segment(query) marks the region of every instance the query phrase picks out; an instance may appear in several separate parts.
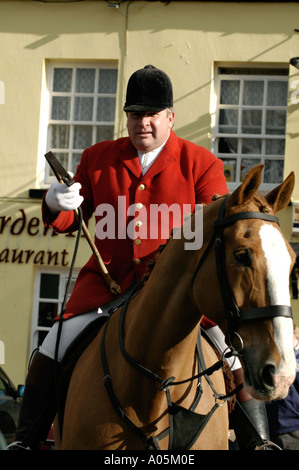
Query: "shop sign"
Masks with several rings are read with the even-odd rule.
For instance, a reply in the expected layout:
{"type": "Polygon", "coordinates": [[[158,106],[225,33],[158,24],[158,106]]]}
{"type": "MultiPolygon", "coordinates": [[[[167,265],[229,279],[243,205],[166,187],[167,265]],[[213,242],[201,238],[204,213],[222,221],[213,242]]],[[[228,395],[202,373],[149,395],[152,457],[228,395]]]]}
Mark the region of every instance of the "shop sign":
{"type": "MultiPolygon", "coordinates": [[[[68,258],[69,252],[65,249],[60,251],[44,250],[9,248],[0,249],[0,263],[6,263],[25,264],[32,263],[36,265],[67,266],[69,265],[68,258]]],[[[53,237],[57,235],[50,227],[45,227],[42,221],[37,217],[28,218],[24,209],[19,209],[17,216],[15,219],[11,216],[0,216],[0,236],[8,235],[21,237],[20,236],[28,235],[31,237],[39,237],[49,235],[53,237]]],[[[75,237],[73,233],[64,235],[68,237],[75,237]]]]}

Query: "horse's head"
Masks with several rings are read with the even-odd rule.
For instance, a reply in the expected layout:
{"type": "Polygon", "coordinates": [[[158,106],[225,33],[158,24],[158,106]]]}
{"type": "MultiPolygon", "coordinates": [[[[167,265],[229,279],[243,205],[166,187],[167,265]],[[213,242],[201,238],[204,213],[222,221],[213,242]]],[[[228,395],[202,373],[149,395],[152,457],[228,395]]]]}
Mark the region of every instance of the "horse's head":
{"type": "Polygon", "coordinates": [[[218,276],[218,285],[222,294],[219,301],[214,300],[214,316],[209,317],[218,323],[226,334],[229,342],[239,351],[244,371],[246,385],[252,396],[259,399],[268,400],[286,397],[295,376],[295,362],[293,348],[293,324],[290,304],[289,287],[289,278],[295,259],[295,254],[281,232],[275,213],[285,208],[289,202],[294,184],[294,177],[293,173],[279,186],[266,196],[260,195],[257,191],[260,183],[263,166],[259,165],[249,172],[238,189],[231,194],[222,205],[216,224],[215,232],[216,260],[218,276]],[[225,304],[225,314],[222,308],[225,304]]]}

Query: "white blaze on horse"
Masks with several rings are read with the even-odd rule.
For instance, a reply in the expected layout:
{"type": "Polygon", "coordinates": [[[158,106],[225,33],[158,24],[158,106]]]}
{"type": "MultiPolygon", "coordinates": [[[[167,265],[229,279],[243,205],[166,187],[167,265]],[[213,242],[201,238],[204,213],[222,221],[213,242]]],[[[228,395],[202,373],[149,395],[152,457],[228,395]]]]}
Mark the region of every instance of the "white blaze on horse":
{"type": "Polygon", "coordinates": [[[237,350],[244,368],[246,386],[255,399],[270,400],[285,397],[295,377],[295,365],[292,344],[292,319],[289,294],[289,276],[295,260],[295,254],[281,232],[275,213],[288,205],[294,185],[293,173],[279,186],[265,197],[257,192],[261,180],[262,164],[250,171],[238,189],[230,196],[218,199],[203,209],[203,247],[196,251],[184,250],[184,239],[171,238],[158,258],[148,279],[141,290],[122,308],[116,311],[79,358],[72,375],[67,396],[61,440],[57,431],[56,447],[63,449],[141,450],[148,448],[172,449],[188,448],[197,449],[227,449],[228,415],[223,370],[217,369],[209,379],[206,375],[196,380],[188,380],[220,361],[206,339],[200,338],[205,363],[196,355],[200,320],[204,315],[219,325],[227,337],[227,341],[237,350]],[[179,419],[194,420],[198,428],[203,423],[201,432],[189,435],[179,419]],[[199,388],[204,392],[198,397],[199,388]]]}

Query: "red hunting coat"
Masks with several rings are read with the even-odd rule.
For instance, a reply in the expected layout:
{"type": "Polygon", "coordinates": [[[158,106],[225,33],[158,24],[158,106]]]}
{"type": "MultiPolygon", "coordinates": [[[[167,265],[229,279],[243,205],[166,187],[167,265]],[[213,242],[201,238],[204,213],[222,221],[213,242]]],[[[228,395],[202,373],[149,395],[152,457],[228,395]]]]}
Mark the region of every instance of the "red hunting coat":
{"type": "MultiPolygon", "coordinates": [[[[167,235],[158,233],[159,225],[153,227],[149,224],[150,206],[165,204],[169,207],[175,204],[185,208],[185,212],[192,213],[196,204],[204,203],[209,204],[214,193],[223,194],[228,193],[222,162],[207,150],[180,138],[173,131],[159,156],[143,176],[137,153],[129,138],[121,138],[115,141],[101,142],[84,151],[74,179],[82,184],[80,193],[84,198],[82,205],[83,216],[86,221],[95,213],[96,229],[95,242],[111,276],[121,287],[123,293],[134,280],[140,280],[147,270],[148,260],[153,259],[159,246],[167,241],[173,222],[177,226],[182,223],[184,214],[182,209],[179,224],[171,220],[167,235]],[[128,227],[134,231],[133,236],[128,227]]],[[[65,318],[97,308],[115,298],[110,292],[99,272],[97,263],[92,255],[80,272],[64,315],[65,318]]],[[[71,232],[77,230],[77,223],[73,211],[60,212],[57,217],[51,214],[43,201],[42,211],[44,223],[60,233],[71,232]]]]}

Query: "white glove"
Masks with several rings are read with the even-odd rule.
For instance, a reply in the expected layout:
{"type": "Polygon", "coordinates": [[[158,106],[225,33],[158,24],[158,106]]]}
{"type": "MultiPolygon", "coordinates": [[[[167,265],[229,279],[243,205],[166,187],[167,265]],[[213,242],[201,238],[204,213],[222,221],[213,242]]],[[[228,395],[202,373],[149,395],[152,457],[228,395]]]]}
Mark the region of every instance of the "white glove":
{"type": "Polygon", "coordinates": [[[81,187],[80,183],[76,182],[70,186],[68,186],[64,183],[55,182],[51,186],[46,194],[45,199],[46,204],[52,213],[58,213],[61,211],[68,211],[77,209],[82,203],[84,198],[79,194],[81,187]]]}

